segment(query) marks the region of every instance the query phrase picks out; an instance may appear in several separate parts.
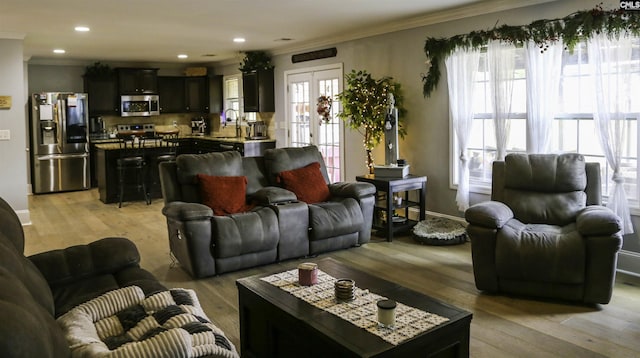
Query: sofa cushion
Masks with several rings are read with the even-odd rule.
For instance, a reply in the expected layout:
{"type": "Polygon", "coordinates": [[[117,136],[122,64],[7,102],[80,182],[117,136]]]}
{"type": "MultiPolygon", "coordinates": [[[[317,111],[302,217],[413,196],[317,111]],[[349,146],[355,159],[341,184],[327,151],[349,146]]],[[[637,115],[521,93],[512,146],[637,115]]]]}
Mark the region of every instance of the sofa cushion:
{"type": "Polygon", "coordinates": [[[131,286],[109,292],[77,307],[58,319],[75,356],[93,356],[149,357],[153,356],[172,357],[238,357],[235,347],[225,336],[223,332],[210,321],[202,309],[194,290],[174,289],[163,291],[147,297],[139,287],[131,286]]]}
{"type": "Polygon", "coordinates": [[[51,313],[35,300],[33,295],[20,278],[6,268],[0,266],[0,318],[0,356],[5,357],[66,357],[70,355],[67,343],[62,332],[58,326],[51,313]]]}
{"type": "Polygon", "coordinates": [[[351,197],[340,201],[331,201],[314,204],[309,204],[310,240],[320,240],[338,236],[357,232],[361,229],[364,222],[362,211],[357,201],[351,197]]]}
{"type": "Polygon", "coordinates": [[[216,258],[228,258],[247,254],[274,250],[274,254],[277,247],[279,235],[278,222],[277,216],[273,210],[267,207],[260,207],[250,212],[233,214],[226,216],[217,216],[212,219],[212,233],[214,254],[216,258]]]}
{"type": "Polygon", "coordinates": [[[265,166],[268,173],[268,180],[271,185],[278,186],[277,178],[278,174],[284,171],[300,168],[315,162],[320,163],[320,170],[326,183],[329,184],[329,180],[325,164],[321,154],[316,146],[308,146],[304,147],[296,147],[267,149],[264,154],[265,166]]]}
{"type": "Polygon", "coordinates": [[[323,202],[329,199],[330,195],[329,189],[320,171],[320,165],[317,161],[303,167],[291,170],[280,172],[278,176],[278,180],[284,188],[291,191],[297,196],[298,200],[305,202],[309,204],[323,202]]]}
{"type": "Polygon", "coordinates": [[[539,224],[524,224],[518,220],[512,219],[498,232],[495,249],[497,274],[499,278],[516,279],[526,281],[571,284],[582,284],[585,278],[586,258],[585,247],[582,236],[578,233],[575,224],[562,226],[539,224]]]}
{"type": "Polygon", "coordinates": [[[200,194],[202,203],[210,207],[213,211],[215,215],[224,215],[242,212],[250,210],[254,205],[246,205],[246,196],[247,178],[244,176],[212,176],[204,174],[198,174],[197,177],[199,182],[200,194]]]}
{"type": "Polygon", "coordinates": [[[119,271],[113,274],[109,274],[99,275],[78,280],[69,284],[52,287],[53,294],[56,306],[56,312],[55,317],[59,317],[78,305],[97,297],[107,292],[124,287],[134,285],[141,287],[147,295],[166,289],[150,272],[138,267],[130,267],[119,271]]]}
{"type": "Polygon", "coordinates": [[[551,154],[510,154],[505,157],[505,188],[528,190],[542,192],[560,192],[585,191],[587,180],[585,167],[586,163],[583,155],[572,153],[568,153],[559,155],[551,154]]]}
{"type": "Polygon", "coordinates": [[[575,221],[578,213],[586,206],[587,198],[585,191],[587,181],[584,156],[577,154],[569,153],[560,155],[548,154],[509,154],[505,159],[504,173],[505,181],[504,195],[503,200],[512,210],[515,217],[526,223],[544,223],[563,226],[575,221]]]}
{"type": "Polygon", "coordinates": [[[197,175],[204,174],[214,176],[244,176],[243,163],[241,155],[235,151],[228,151],[224,152],[220,152],[201,154],[189,154],[179,155],[176,160],[176,176],[182,195],[182,201],[189,202],[201,202],[200,197],[200,193],[197,175]]]}
{"type": "Polygon", "coordinates": [[[5,240],[13,245],[19,253],[24,253],[24,234],[21,223],[16,213],[4,199],[0,198],[0,232],[5,234],[5,240]]]}
{"type": "Polygon", "coordinates": [[[15,276],[28,291],[35,302],[39,303],[41,307],[52,315],[54,314],[54,300],[51,291],[47,282],[42,274],[34,264],[21,253],[19,253],[10,241],[6,239],[6,235],[0,231],[0,267],[9,271],[15,276]]]}

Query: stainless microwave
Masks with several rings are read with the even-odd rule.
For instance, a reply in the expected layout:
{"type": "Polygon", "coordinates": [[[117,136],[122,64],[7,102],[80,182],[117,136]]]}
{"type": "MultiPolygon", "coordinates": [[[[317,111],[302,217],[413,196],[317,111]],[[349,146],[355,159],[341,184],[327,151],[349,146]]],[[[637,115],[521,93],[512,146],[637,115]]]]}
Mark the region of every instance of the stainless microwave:
{"type": "Polygon", "coordinates": [[[160,114],[159,107],[159,95],[121,95],[121,107],[120,109],[122,117],[135,116],[151,116],[160,114]]]}

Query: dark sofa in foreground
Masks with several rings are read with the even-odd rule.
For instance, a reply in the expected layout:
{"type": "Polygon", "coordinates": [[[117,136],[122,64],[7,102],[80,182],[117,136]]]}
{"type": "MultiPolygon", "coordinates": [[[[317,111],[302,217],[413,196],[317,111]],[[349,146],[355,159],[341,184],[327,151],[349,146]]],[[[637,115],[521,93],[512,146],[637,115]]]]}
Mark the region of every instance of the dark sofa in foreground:
{"type": "MultiPolygon", "coordinates": [[[[137,286],[141,296],[162,295],[168,291],[151,273],[139,267],[140,255],[134,243],[124,238],[105,238],[88,244],[40,253],[29,257],[24,256],[24,234],[19,218],[7,202],[0,197],[0,357],[67,357],[72,355],[67,338],[70,332],[79,333],[80,339],[88,337],[89,343],[84,346],[95,347],[93,322],[89,321],[91,330],[68,330],[66,335],[59,318],[69,312],[78,312],[76,306],[87,303],[108,292],[115,293],[137,286]]],[[[226,346],[218,350],[225,352],[224,358],[238,356],[233,347],[225,340],[226,346]]],[[[162,357],[176,356],[169,350],[174,349],[169,343],[167,351],[158,350],[153,356],[162,357]]],[[[142,346],[141,352],[149,346],[143,342],[137,346],[129,345],[130,351],[142,346]]],[[[120,305],[115,311],[122,312],[135,306],[120,305]]],[[[221,332],[214,330],[218,337],[222,336],[221,332]]],[[[144,356],[138,354],[127,356],[144,356]]]]}

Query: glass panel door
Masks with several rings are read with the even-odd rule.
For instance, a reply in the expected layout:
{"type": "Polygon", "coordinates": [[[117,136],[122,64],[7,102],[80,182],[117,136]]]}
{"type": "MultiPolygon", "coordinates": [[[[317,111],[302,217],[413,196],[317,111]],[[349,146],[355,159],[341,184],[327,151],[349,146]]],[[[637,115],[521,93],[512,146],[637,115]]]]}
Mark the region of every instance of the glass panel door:
{"type": "Polygon", "coordinates": [[[313,71],[303,72],[287,75],[288,93],[288,105],[287,120],[289,127],[289,146],[298,147],[315,144],[323,156],[327,169],[330,181],[334,183],[343,179],[343,163],[342,150],[343,124],[337,116],[339,112],[339,103],[336,98],[342,87],[342,68],[332,68],[313,71]],[[320,96],[328,97],[330,105],[329,115],[324,119],[318,112],[318,100],[320,96]]]}

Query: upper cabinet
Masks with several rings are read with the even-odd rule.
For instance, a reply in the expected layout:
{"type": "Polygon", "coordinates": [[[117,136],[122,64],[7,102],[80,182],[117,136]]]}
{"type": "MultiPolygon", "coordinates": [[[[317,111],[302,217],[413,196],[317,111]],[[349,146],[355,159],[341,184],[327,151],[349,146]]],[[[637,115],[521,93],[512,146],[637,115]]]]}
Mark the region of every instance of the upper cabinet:
{"type": "Polygon", "coordinates": [[[218,114],[223,112],[223,75],[213,75],[209,77],[209,112],[212,113],[218,113],[218,114]]]}
{"type": "Polygon", "coordinates": [[[142,68],[117,68],[119,93],[131,95],[140,94],[153,94],[158,93],[158,77],[157,75],[158,69],[142,68]]]}
{"type": "Polygon", "coordinates": [[[108,114],[119,115],[120,106],[117,77],[115,73],[110,74],[96,75],[84,75],[84,92],[88,93],[88,101],[89,111],[91,115],[110,115],[108,114]]]}
{"type": "Polygon", "coordinates": [[[160,106],[160,113],[179,113],[185,111],[185,96],[184,81],[183,77],[171,76],[160,76],[158,79],[158,91],[160,106]]]}
{"type": "Polygon", "coordinates": [[[185,113],[190,112],[205,113],[209,113],[209,78],[205,76],[199,76],[195,77],[187,76],[160,76],[158,79],[158,93],[160,100],[160,111],[163,113],[185,113]]]}
{"type": "Polygon", "coordinates": [[[186,104],[185,109],[189,112],[196,112],[209,113],[209,82],[207,77],[202,76],[202,77],[184,77],[185,98],[186,104]]]}
{"type": "Polygon", "coordinates": [[[248,72],[243,72],[243,88],[244,110],[246,112],[275,112],[274,83],[274,73],[273,69],[261,69],[248,72]]]}

